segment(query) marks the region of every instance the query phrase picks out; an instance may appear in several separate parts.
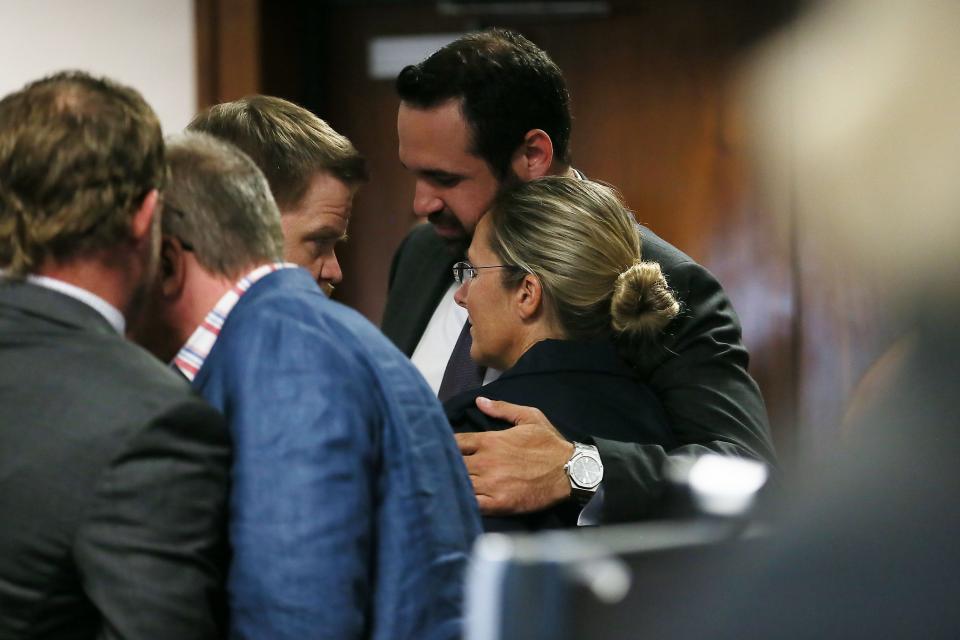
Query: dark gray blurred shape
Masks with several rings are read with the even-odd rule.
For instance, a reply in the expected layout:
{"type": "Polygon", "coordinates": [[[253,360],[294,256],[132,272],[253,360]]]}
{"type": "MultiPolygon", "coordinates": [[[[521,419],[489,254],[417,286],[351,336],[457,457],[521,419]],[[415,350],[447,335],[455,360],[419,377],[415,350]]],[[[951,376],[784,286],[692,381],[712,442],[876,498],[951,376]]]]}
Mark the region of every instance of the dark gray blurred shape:
{"type": "Polygon", "coordinates": [[[469,575],[467,593],[467,640],[569,640],[585,638],[623,639],[636,638],[644,620],[657,616],[663,592],[674,591],[700,564],[755,544],[764,536],[760,526],[743,532],[733,520],[714,518],[568,530],[522,535],[487,534],[478,541],[469,575]]]}
{"type": "Polygon", "coordinates": [[[747,554],[736,552],[695,568],[655,605],[662,614],[643,621],[637,637],[743,639],[960,638],[960,279],[960,125],[960,3],[952,0],[928,0],[916,3],[838,0],[823,3],[758,57],[751,76],[753,128],[758,137],[758,168],[789,166],[797,218],[854,275],[883,292],[874,314],[879,322],[896,315],[907,328],[878,366],[880,385],[859,408],[831,458],[802,471],[803,481],[777,524],[778,536],[747,554]]]}
{"type": "Polygon", "coordinates": [[[662,614],[640,626],[652,638],[960,638],[960,473],[956,463],[960,455],[960,331],[956,326],[960,297],[940,299],[937,310],[918,322],[911,351],[885,398],[862,415],[856,437],[817,474],[817,480],[803,490],[778,526],[779,535],[749,553],[737,552],[691,569],[686,577],[677,579],[686,600],[665,597],[655,604],[662,614]]]}

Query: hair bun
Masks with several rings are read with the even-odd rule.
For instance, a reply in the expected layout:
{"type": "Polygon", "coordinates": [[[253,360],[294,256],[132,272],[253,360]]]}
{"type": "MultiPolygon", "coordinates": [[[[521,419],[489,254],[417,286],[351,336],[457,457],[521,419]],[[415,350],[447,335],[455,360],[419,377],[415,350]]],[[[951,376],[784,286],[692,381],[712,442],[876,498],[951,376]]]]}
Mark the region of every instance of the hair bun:
{"type": "Polygon", "coordinates": [[[634,334],[644,338],[654,338],[680,312],[680,305],[669,288],[658,262],[638,261],[619,275],[615,284],[611,302],[612,327],[618,332],[634,334]]]}

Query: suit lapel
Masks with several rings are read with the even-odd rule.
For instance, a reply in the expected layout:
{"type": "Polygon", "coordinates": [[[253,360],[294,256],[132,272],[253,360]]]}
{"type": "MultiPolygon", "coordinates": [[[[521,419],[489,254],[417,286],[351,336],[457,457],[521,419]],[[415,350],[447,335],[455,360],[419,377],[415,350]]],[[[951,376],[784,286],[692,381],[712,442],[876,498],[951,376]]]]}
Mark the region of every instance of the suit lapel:
{"type": "Polygon", "coordinates": [[[394,287],[390,294],[382,328],[383,332],[408,356],[412,355],[439,301],[453,282],[452,265],[462,258],[449,252],[441,239],[429,228],[425,228],[423,237],[417,239],[416,246],[409,247],[406,255],[402,257],[402,273],[398,273],[394,287]]]}
{"type": "Polygon", "coordinates": [[[417,283],[420,293],[409,296],[410,304],[410,316],[412,321],[409,333],[406,337],[402,349],[408,356],[412,355],[429,322],[440,300],[453,282],[452,273],[452,266],[460,258],[452,257],[445,249],[440,253],[429,257],[420,264],[418,278],[412,282],[417,283]]]}

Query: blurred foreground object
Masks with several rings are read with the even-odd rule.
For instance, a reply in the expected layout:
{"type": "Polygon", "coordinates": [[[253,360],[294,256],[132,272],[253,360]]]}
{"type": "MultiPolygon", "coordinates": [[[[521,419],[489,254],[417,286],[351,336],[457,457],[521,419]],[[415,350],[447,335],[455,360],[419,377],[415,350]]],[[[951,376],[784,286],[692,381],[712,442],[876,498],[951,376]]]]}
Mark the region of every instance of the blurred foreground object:
{"type": "Polygon", "coordinates": [[[663,522],[510,535],[496,533],[483,535],[476,544],[467,587],[467,640],[570,640],[581,638],[627,639],[639,637],[640,622],[658,616],[662,592],[672,590],[701,563],[755,544],[759,529],[731,539],[730,522],[718,519],[663,522]]]}
{"type": "MultiPolygon", "coordinates": [[[[747,75],[747,93],[756,140],[756,163],[766,190],[788,194],[796,219],[848,288],[858,282],[879,292],[872,311],[880,322],[894,323],[899,332],[894,359],[885,358],[884,386],[859,412],[849,438],[816,466],[802,470],[802,486],[785,506],[773,537],[703,547],[693,561],[648,552],[637,557],[648,563],[660,557],[666,564],[633,571],[634,580],[653,585],[633,602],[627,594],[617,606],[632,611],[626,620],[585,599],[560,598],[563,573],[534,590],[517,587],[504,598],[522,612],[504,622],[545,626],[557,622],[547,616],[535,621],[530,604],[553,597],[560,622],[555,637],[737,638],[960,638],[960,546],[960,475],[956,469],[960,446],[957,403],[960,398],[960,290],[957,249],[960,208],[960,3],[949,0],[908,2],[849,0],[817,4],[806,18],[760,51],[747,75]]],[[[621,594],[624,572],[593,560],[594,573],[608,576],[600,593],[621,594]]],[[[537,540],[557,555],[563,549],[556,538],[537,540]]],[[[686,538],[674,529],[668,539],[681,546],[686,538]]],[[[638,528],[628,531],[635,544],[645,538],[638,528]]],[[[838,297],[838,319],[843,320],[845,298],[838,297]]],[[[715,526],[710,520],[692,526],[715,526]]],[[[615,535],[611,530],[588,533],[615,535]]]]}
{"type": "Polygon", "coordinates": [[[813,236],[840,254],[838,261],[875,281],[888,284],[885,302],[914,301],[917,287],[930,288],[942,284],[955,289],[960,259],[956,250],[960,229],[960,126],[957,115],[960,103],[960,4],[952,0],[896,1],[851,0],[816,4],[816,10],[761,51],[749,73],[747,94],[756,150],[756,166],[767,189],[774,190],[786,176],[799,222],[813,236]]]}
{"type": "Polygon", "coordinates": [[[492,533],[482,536],[475,546],[467,583],[467,640],[572,640],[576,638],[624,639],[637,637],[637,622],[657,616],[661,593],[674,588],[699,565],[746,547],[745,554],[765,535],[765,526],[749,523],[750,512],[769,475],[765,464],[751,460],[708,454],[696,458],[678,459],[667,472],[673,485],[671,512],[685,519],[629,525],[514,535],[492,533]]]}
{"type": "MultiPolygon", "coordinates": [[[[661,615],[642,622],[642,633],[656,638],[960,638],[960,550],[955,541],[960,528],[960,476],[955,469],[960,445],[956,402],[960,395],[960,345],[957,240],[960,223],[960,123],[960,2],[932,0],[918,3],[852,0],[819,4],[811,14],[761,52],[749,74],[748,89],[757,139],[757,165],[769,190],[782,192],[786,178],[797,221],[816,241],[845,284],[859,283],[877,290],[876,321],[896,325],[900,334],[884,363],[883,387],[859,408],[849,437],[828,460],[803,471],[804,486],[786,506],[775,536],[748,556],[738,552],[691,572],[682,588],[661,594],[661,615]]],[[[837,316],[843,320],[844,298],[837,316]]]]}
{"type": "Polygon", "coordinates": [[[684,488],[689,495],[693,513],[717,517],[746,517],[756,501],[760,490],[764,488],[769,477],[769,468],[763,463],[749,459],[707,454],[696,458],[675,460],[668,473],[675,486],[684,488]]]}

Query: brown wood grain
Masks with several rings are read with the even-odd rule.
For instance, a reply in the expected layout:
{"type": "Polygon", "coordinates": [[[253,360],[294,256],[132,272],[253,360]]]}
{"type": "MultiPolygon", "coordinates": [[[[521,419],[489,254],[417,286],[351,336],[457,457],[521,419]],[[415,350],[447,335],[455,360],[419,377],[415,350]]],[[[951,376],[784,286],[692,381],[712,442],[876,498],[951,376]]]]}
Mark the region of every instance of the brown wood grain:
{"type": "Polygon", "coordinates": [[[831,447],[848,397],[877,350],[863,347],[863,335],[879,346],[888,334],[870,313],[871,293],[854,288],[798,222],[797,181],[789,166],[772,168],[779,177],[760,193],[751,174],[746,121],[735,97],[735,70],[747,35],[762,31],[770,17],[727,5],[720,13],[711,3],[685,2],[660,11],[658,3],[613,3],[611,15],[572,20],[514,20],[443,16],[430,3],[310,3],[198,0],[198,47],[201,63],[201,102],[219,101],[262,90],[300,102],[350,138],[369,160],[371,181],[356,197],[348,244],[340,253],[345,279],[335,295],[377,323],[384,305],[389,265],[394,251],[415,220],[410,207],[413,184],[397,161],[396,111],[398,104],[391,82],[367,77],[367,45],[376,36],[465,31],[494,24],[518,29],[550,53],[566,75],[573,101],[574,126],[572,147],[575,164],[592,178],[615,184],[639,220],[713,271],[724,285],[741,318],[753,372],[767,401],[775,438],[786,466],[831,447]]]}
{"type": "Polygon", "coordinates": [[[261,29],[260,18],[261,4],[259,0],[195,0],[198,98],[198,110],[214,104],[261,92],[261,29]]]}

